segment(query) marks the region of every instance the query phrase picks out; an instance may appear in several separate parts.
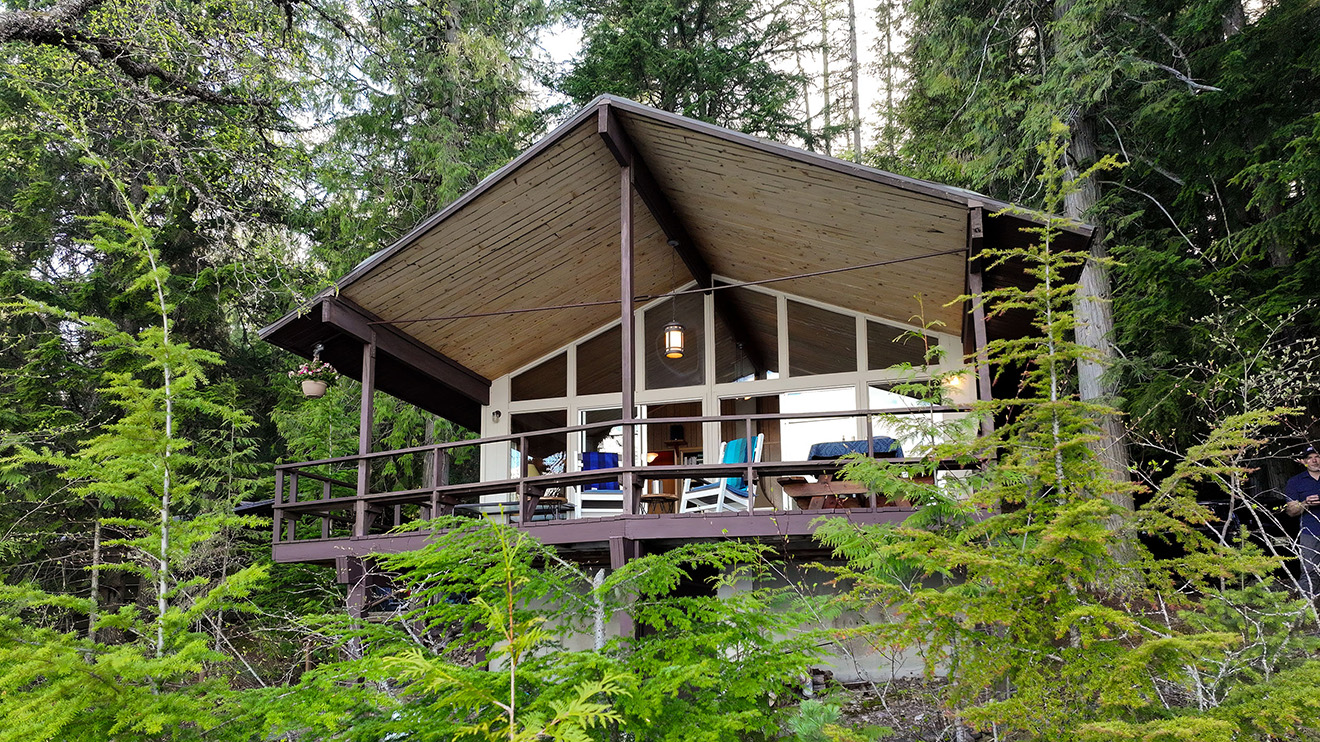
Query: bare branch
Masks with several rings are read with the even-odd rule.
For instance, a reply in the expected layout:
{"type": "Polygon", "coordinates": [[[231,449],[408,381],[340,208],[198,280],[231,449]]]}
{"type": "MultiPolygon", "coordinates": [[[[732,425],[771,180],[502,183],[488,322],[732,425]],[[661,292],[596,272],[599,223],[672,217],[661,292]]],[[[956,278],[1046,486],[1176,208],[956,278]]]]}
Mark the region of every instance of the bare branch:
{"type": "Polygon", "coordinates": [[[1174,77],[1188,86],[1193,93],[1206,92],[1225,92],[1220,88],[1203,84],[1195,81],[1180,71],[1170,66],[1150,60],[1142,59],[1140,60],[1167,72],[1174,77]]]}

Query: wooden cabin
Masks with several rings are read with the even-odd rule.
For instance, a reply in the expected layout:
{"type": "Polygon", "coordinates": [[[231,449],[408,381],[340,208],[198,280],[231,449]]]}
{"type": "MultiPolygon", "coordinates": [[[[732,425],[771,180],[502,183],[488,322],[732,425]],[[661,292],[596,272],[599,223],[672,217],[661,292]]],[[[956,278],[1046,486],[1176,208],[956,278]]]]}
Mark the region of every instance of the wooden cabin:
{"type": "MultiPolygon", "coordinates": [[[[1021,332],[1021,317],[985,318],[978,303],[957,298],[1025,279],[1020,265],[986,269],[975,257],[985,245],[1021,242],[1027,217],[997,213],[1007,205],[966,190],[904,177],[763,140],[612,97],[600,97],[461,198],[349,272],[335,287],[261,331],[262,338],[304,358],[318,356],[362,384],[361,443],[357,456],[277,466],[273,548],[276,561],[336,563],[355,610],[362,610],[361,559],[369,554],[414,549],[426,534],[393,532],[395,525],[439,514],[497,514],[578,560],[616,566],[639,554],[694,539],[755,538],[808,548],[814,520],[825,514],[869,524],[902,520],[911,509],[877,499],[833,478],[841,451],[910,458],[924,455],[918,442],[904,440],[888,414],[965,414],[965,405],[995,393],[985,368],[966,374],[950,391],[956,405],[936,410],[893,391],[904,363],[921,368],[928,344],[946,351],[936,370],[959,370],[989,339],[1021,332]],[[480,437],[399,451],[371,451],[372,392],[377,389],[457,423],[480,437]],[[411,472],[409,482],[381,475],[385,469],[411,472]]],[[[1059,237],[1073,247],[1085,247],[1092,231],[1080,225],[1059,237]]]]}

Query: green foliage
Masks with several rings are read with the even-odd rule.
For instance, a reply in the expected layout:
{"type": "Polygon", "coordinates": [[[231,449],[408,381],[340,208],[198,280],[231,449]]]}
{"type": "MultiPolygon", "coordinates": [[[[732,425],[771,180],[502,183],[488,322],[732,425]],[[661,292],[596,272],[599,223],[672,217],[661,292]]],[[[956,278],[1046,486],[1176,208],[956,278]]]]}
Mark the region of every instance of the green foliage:
{"type": "Polygon", "coordinates": [[[806,30],[793,24],[787,7],[747,0],[693,3],[680,0],[614,0],[603,2],[569,2],[566,12],[583,25],[584,47],[566,74],[557,81],[557,88],[579,105],[607,92],[692,118],[775,139],[802,138],[806,134],[796,107],[800,80],[781,65],[799,44],[799,36],[806,30]]]}
{"type": "MultiPolygon", "coordinates": [[[[1074,153],[1079,169],[1103,154],[1117,154],[1129,167],[1097,180],[1098,205],[1084,218],[1105,227],[1113,274],[1114,341],[1121,352],[1122,406],[1138,445],[1132,459],[1176,457],[1225,417],[1248,409],[1223,410],[1236,348],[1258,353],[1257,362],[1272,362],[1320,332],[1308,278],[1317,274],[1318,203],[1315,182],[1315,110],[1310,103],[1320,95],[1320,57],[1309,40],[1320,31],[1320,14],[1313,3],[1291,0],[1259,4],[1214,0],[1172,4],[1112,1],[1005,5],[974,0],[921,0],[906,7],[914,25],[909,50],[913,81],[901,113],[909,137],[902,148],[903,170],[939,181],[961,184],[1012,202],[1039,204],[1042,192],[1031,177],[1043,164],[1032,145],[1045,137],[1050,122],[1057,117],[1085,128],[1096,154],[1074,153]]],[[[1262,408],[1314,404],[1314,390],[1290,389],[1293,397],[1255,405],[1262,408]]],[[[1282,469],[1264,463],[1270,487],[1282,487],[1282,469]]]]}
{"type": "MultiPolygon", "coordinates": [[[[974,442],[951,441],[933,456],[999,455],[973,483],[972,502],[986,509],[969,520],[862,529],[838,521],[822,523],[816,535],[848,561],[838,574],[856,585],[843,604],[855,608],[883,605],[894,619],[857,630],[875,646],[923,647],[928,672],[948,673],[944,702],[963,724],[1031,739],[1228,739],[1255,732],[1230,707],[1236,692],[1288,672],[1307,672],[1310,639],[1301,636],[1312,615],[1308,606],[1272,589],[1267,575],[1279,561],[1246,544],[1236,548],[1207,532],[1214,516],[1198,501],[1192,482],[1216,482],[1242,474],[1242,454],[1260,443],[1256,432],[1281,420],[1288,410],[1259,411],[1231,419],[1174,466],[1149,503],[1134,514],[1123,514],[1109,501],[1118,485],[1106,475],[1086,444],[1095,436],[1096,406],[1077,401],[1071,379],[1087,350],[1072,342],[1072,288],[1061,281],[1062,272],[1083,258],[1059,250],[1053,239],[1062,220],[1040,215],[1035,246],[991,253],[989,261],[1022,260],[1039,284],[986,293],[990,315],[1013,308],[1031,311],[1040,335],[990,344],[988,356],[997,373],[1016,368],[1023,381],[1018,399],[983,403],[977,413],[1016,412],[993,435],[974,442]],[[1134,537],[1139,533],[1178,544],[1182,556],[1159,558],[1134,537]]],[[[1062,179],[1066,130],[1056,125],[1052,140],[1041,147],[1046,205],[1057,205],[1079,181],[1062,179]]],[[[1278,728],[1294,733],[1315,723],[1314,715],[1298,712],[1278,728]]],[[[892,474],[876,464],[854,462],[854,469],[876,478],[892,474]]]]}
{"type": "Polygon", "coordinates": [[[243,723],[317,739],[370,739],[400,733],[423,739],[607,739],[613,734],[635,734],[664,739],[761,739],[775,736],[785,712],[772,701],[793,696],[821,637],[801,630],[808,613],[797,592],[776,581],[764,548],[735,542],[687,546],[634,560],[607,576],[591,576],[517,530],[506,526],[456,519],[439,521],[431,542],[419,551],[376,558],[406,604],[388,624],[363,625],[346,633],[364,659],[319,666],[294,689],[256,692],[243,723]],[[591,636],[626,610],[639,629],[636,636],[604,638],[591,649],[570,649],[574,637],[591,636]]]}
{"type": "Polygon", "coordinates": [[[893,734],[894,730],[886,727],[867,727],[859,729],[850,729],[842,724],[842,705],[836,701],[812,699],[807,699],[800,704],[796,715],[788,720],[787,727],[800,742],[871,742],[893,734]]]}
{"type": "Polygon", "coordinates": [[[103,372],[101,391],[120,412],[72,453],[20,447],[10,460],[12,466],[53,466],[70,482],[70,492],[95,505],[98,539],[90,568],[96,578],[110,572],[134,576],[155,598],[154,610],[144,601],[104,606],[95,588],[88,599],[49,593],[34,586],[0,587],[0,714],[6,721],[3,739],[197,738],[220,722],[228,688],[224,682],[198,680],[195,675],[226,660],[198,630],[205,620],[243,600],[265,574],[260,566],[216,575],[202,555],[224,530],[246,525],[232,515],[230,500],[208,501],[216,487],[202,484],[223,467],[200,465],[187,432],[213,425],[236,437],[252,425],[247,415],[206,394],[207,371],[220,361],[215,354],[172,338],[175,307],[169,296],[170,271],[161,261],[155,231],[145,219],[155,201],[171,197],[170,189],[149,186],[144,204],[135,204],[102,160],[89,153],[88,163],[100,169],[121,199],[127,219],[104,215],[95,218],[95,248],[121,258],[140,272],[125,295],[157,310],[158,323],[130,333],[101,317],[77,314],[29,300],[27,310],[54,316],[97,339],[93,343],[116,368],[103,372]],[[60,626],[86,626],[86,632],[67,630],[60,626]]]}

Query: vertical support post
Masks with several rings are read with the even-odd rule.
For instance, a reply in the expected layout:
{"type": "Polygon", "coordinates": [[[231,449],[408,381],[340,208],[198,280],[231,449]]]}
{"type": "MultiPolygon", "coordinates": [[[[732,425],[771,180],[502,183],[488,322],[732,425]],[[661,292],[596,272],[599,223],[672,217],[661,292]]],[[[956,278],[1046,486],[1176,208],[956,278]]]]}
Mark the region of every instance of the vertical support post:
{"type": "MultiPolygon", "coordinates": [[[[872,417],[868,412],[865,416],[864,430],[867,442],[867,457],[873,460],[875,456],[874,441],[874,429],[872,417]]],[[[875,493],[870,491],[868,487],[867,500],[869,509],[874,510],[877,506],[875,493]]]]}
{"type": "Polygon", "coordinates": [[[336,578],[338,583],[347,585],[347,614],[354,619],[361,619],[365,613],[368,581],[365,566],[360,557],[343,557],[336,559],[336,578]]]}
{"type": "MultiPolygon", "coordinates": [[[[627,562],[639,557],[641,553],[640,544],[634,540],[618,536],[611,536],[609,540],[611,570],[617,570],[623,567],[627,562]]],[[[635,629],[633,621],[630,615],[622,610],[619,615],[620,635],[625,636],[630,636],[634,634],[635,629]]]]}
{"type": "Polygon", "coordinates": [[[620,167],[620,206],[621,294],[620,302],[622,347],[622,379],[621,402],[624,433],[621,457],[625,470],[620,479],[624,499],[623,506],[625,514],[636,514],[638,510],[637,478],[634,470],[636,459],[635,444],[636,426],[634,357],[636,344],[634,314],[634,237],[632,185],[633,167],[630,162],[620,167]]]}
{"type": "MultiPolygon", "coordinates": [[[[986,349],[988,341],[983,294],[983,271],[980,255],[983,246],[984,234],[983,207],[972,207],[969,213],[967,276],[968,293],[972,298],[972,327],[976,361],[978,398],[984,403],[992,400],[991,380],[986,349]]],[[[986,415],[982,421],[982,435],[987,435],[994,430],[993,415],[986,415]]]]}
{"type": "Polygon", "coordinates": [[[284,469],[277,469],[275,477],[275,492],[273,514],[273,528],[272,545],[280,543],[280,536],[282,529],[282,520],[283,516],[281,506],[284,502],[284,469]]]}
{"type": "Polygon", "coordinates": [[[363,345],[361,377],[361,395],[359,429],[358,470],[353,537],[358,538],[366,536],[370,528],[369,515],[366,502],[363,498],[368,494],[370,471],[370,461],[364,457],[371,452],[373,435],[376,358],[375,333],[373,329],[371,340],[363,345]]]}
{"type": "Polygon", "coordinates": [[[753,459],[755,459],[753,445],[752,420],[749,416],[744,418],[745,460],[746,466],[744,482],[748,494],[746,511],[749,515],[753,512],[755,495],[753,491],[754,473],[753,459]]]}
{"type": "MultiPolygon", "coordinates": [[[[289,503],[297,503],[298,499],[299,475],[296,469],[294,470],[290,479],[289,494],[289,503]]],[[[296,511],[286,522],[286,541],[293,542],[296,538],[295,528],[298,518],[296,511]]]]}

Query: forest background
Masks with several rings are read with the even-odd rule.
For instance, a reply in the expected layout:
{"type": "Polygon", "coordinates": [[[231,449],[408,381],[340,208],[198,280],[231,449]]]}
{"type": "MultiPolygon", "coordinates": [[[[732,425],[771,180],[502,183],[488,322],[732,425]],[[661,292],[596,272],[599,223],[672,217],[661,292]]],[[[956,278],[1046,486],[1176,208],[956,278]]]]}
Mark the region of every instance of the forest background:
{"type": "MultiPolygon", "coordinates": [[[[1171,2],[914,0],[904,3],[627,0],[313,1],[62,0],[53,4],[4,1],[0,15],[0,155],[2,330],[0,345],[0,566],[5,584],[0,666],[1,739],[258,738],[268,733],[379,738],[418,707],[397,700],[399,678],[438,683],[425,655],[406,665],[341,664],[374,640],[330,619],[343,604],[330,576],[306,567],[270,565],[264,534],[232,516],[233,506],[271,492],[271,463],[350,453],[356,447],[356,393],[341,382],[322,403],[304,405],[286,375],[297,361],[256,340],[254,333],[498,168],[574,107],[607,92],[768,138],[1035,207],[1050,205],[1051,181],[1077,175],[1108,155],[1124,166],[1096,171],[1053,205],[1104,230],[1078,291],[1113,301],[1085,303],[1106,355],[1064,358],[1079,380],[1066,391],[1117,408],[1094,419],[1127,442],[1102,464],[1149,486],[1108,500],[1143,503],[1217,439],[1229,495],[1255,498],[1283,486],[1297,446],[1315,437],[1320,211],[1320,13],[1308,0],[1171,2]],[[565,24],[581,30],[581,52],[558,65],[538,46],[547,32],[565,24]],[[1071,131],[1066,152],[1039,149],[1059,120],[1071,131]],[[105,671],[88,684],[88,663],[105,671]]],[[[599,697],[621,698],[634,667],[595,669],[596,684],[569,698],[542,694],[542,716],[507,727],[597,730],[662,711],[675,731],[685,713],[668,707],[597,708],[599,697]]],[[[399,448],[463,432],[382,396],[377,405],[377,448],[399,448]]],[[[770,733],[759,712],[713,695],[687,709],[690,723],[722,717],[744,736],[770,733]]],[[[1311,650],[1301,642],[1260,645],[1271,660],[1242,671],[1261,683],[1311,650]]],[[[749,570],[761,557],[737,553],[676,556],[668,566],[711,560],[749,570]]],[[[532,580],[526,544],[504,545],[502,571],[532,580]]],[[[442,615],[434,621],[479,624],[495,637],[495,618],[442,615]]],[[[529,617],[508,615],[500,626],[533,632],[529,617]]],[[[663,583],[636,582],[627,590],[662,592],[663,583]]],[[[707,619],[732,623],[736,604],[707,619]]],[[[975,701],[950,695],[948,709],[975,701]]]]}

